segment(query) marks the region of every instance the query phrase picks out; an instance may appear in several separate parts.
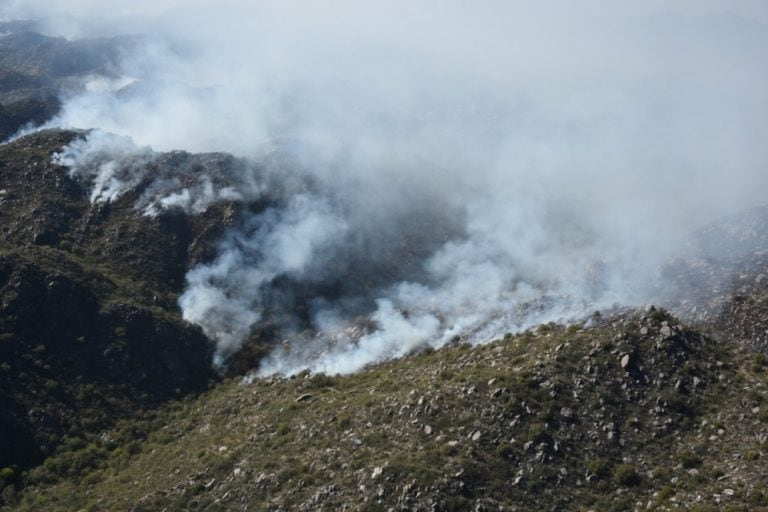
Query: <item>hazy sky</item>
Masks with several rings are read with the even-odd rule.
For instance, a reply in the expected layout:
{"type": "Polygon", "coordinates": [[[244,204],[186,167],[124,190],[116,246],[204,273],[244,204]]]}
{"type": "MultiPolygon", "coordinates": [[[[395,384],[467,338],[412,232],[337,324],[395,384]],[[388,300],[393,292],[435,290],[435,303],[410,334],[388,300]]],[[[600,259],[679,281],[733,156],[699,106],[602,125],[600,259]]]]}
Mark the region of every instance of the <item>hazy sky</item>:
{"type": "MultiPolygon", "coordinates": [[[[202,5],[215,5],[223,8],[257,6],[273,6],[290,4],[297,9],[304,9],[310,4],[320,4],[321,8],[331,11],[342,5],[348,7],[350,3],[331,0],[320,2],[296,1],[291,2],[241,1],[160,0],[150,1],[113,0],[107,3],[99,0],[4,0],[1,4],[6,11],[6,16],[39,18],[47,16],[64,15],[95,17],[157,16],[177,8],[187,9],[202,5]]],[[[459,4],[477,8],[509,6],[513,8],[530,8],[534,6],[546,11],[571,9],[581,11],[603,11],[612,15],[640,15],[658,12],[670,12],[692,15],[733,13],[768,23],[768,5],[762,0],[628,0],[620,2],[609,0],[584,0],[579,3],[553,0],[536,2],[526,1],[504,2],[469,2],[445,1],[431,6],[438,9],[440,4],[450,7],[459,4]]],[[[382,2],[354,2],[367,8],[381,6],[382,2]]],[[[387,6],[394,5],[388,1],[387,6]]]]}

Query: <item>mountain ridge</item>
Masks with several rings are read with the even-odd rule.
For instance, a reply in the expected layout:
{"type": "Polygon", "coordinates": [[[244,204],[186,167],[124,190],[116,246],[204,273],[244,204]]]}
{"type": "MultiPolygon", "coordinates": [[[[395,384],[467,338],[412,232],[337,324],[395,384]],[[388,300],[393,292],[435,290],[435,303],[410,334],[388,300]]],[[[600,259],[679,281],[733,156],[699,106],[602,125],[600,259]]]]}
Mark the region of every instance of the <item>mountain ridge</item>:
{"type": "MultiPolygon", "coordinates": [[[[403,357],[366,366],[362,371],[345,377],[303,372],[290,378],[240,379],[284,340],[269,318],[255,328],[221,374],[211,367],[215,346],[199,327],[184,320],[178,303],[190,268],[215,260],[224,233],[276,203],[313,187],[312,182],[288,183],[271,197],[236,199],[237,174],[248,164],[261,177],[260,166],[228,154],[177,152],[139,154],[129,170],[140,170],[119,194],[94,194],[94,176],[63,166],[65,149],[90,137],[89,131],[50,129],[26,134],[0,146],[0,509],[5,510],[643,510],[768,510],[768,467],[768,207],[758,207],[709,224],[686,238],[660,273],[658,308],[614,307],[568,325],[545,324],[474,347],[458,336],[441,349],[415,349],[403,357]],[[161,186],[236,189],[199,205],[173,193],[159,206],[153,194],[158,176],[161,186]]],[[[62,94],[82,89],[90,75],[112,78],[119,52],[136,41],[131,37],[76,42],[31,33],[34,23],[0,24],[12,34],[0,38],[0,140],[49,121],[60,110],[62,94]]],[[[437,245],[412,243],[427,231],[440,243],[458,228],[434,213],[422,216],[430,229],[409,225],[400,243],[369,266],[354,260],[337,263],[332,280],[303,283],[300,276],[279,276],[292,298],[267,314],[307,320],[316,293],[325,298],[378,287],[412,274],[425,258],[437,245]]],[[[353,324],[363,332],[375,322],[362,316],[353,324]]],[[[141,82],[121,94],[142,94],[141,82]]],[[[311,340],[316,333],[306,330],[296,335],[311,340]]]]}

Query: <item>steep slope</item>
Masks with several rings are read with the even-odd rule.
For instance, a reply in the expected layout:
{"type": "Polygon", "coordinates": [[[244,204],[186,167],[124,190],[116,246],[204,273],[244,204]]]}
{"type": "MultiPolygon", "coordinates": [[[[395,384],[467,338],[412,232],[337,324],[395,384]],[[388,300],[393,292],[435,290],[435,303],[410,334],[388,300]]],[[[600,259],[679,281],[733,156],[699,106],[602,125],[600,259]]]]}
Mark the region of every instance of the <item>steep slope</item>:
{"type": "Polygon", "coordinates": [[[71,178],[65,168],[52,164],[52,154],[81,133],[47,130],[0,147],[0,344],[0,401],[3,406],[3,420],[0,424],[0,466],[24,468],[41,463],[62,439],[105,427],[143,407],[205,389],[216,376],[211,367],[212,347],[200,330],[182,321],[175,302],[186,270],[225,223],[227,208],[212,209],[194,218],[172,212],[152,218],[140,215],[129,202],[92,205],[85,186],[71,178]]]}
{"type": "Polygon", "coordinates": [[[764,206],[750,209],[709,224],[691,235],[690,239],[684,246],[679,257],[670,262],[663,271],[663,280],[673,292],[671,298],[665,304],[688,322],[720,338],[730,339],[753,350],[768,354],[768,207],[764,206]]]}
{"type": "MultiPolygon", "coordinates": [[[[762,84],[747,50],[765,43],[765,30],[734,19],[697,28],[718,38],[685,41],[696,22],[658,18],[649,38],[679,57],[717,56],[705,65],[686,57],[682,67],[655,51],[644,62],[660,61],[652,88],[613,89],[612,82],[638,83],[635,75],[614,74],[624,63],[607,57],[591,83],[589,62],[574,88],[568,65],[541,97],[533,87],[509,104],[494,92],[496,78],[474,79],[470,101],[452,75],[407,58],[408,38],[396,44],[407,69],[388,67],[384,81],[379,66],[388,60],[386,46],[355,38],[353,67],[322,61],[327,52],[344,65],[344,52],[327,51],[312,29],[314,51],[297,54],[229,32],[224,39],[241,43],[202,67],[174,58],[207,55],[205,44],[163,48],[133,36],[75,41],[35,33],[37,22],[0,22],[0,141],[52,119],[73,96],[68,108],[103,91],[106,111],[137,113],[139,132],[151,123],[177,135],[175,146],[197,147],[175,119],[209,101],[219,109],[199,109],[206,137],[259,139],[241,117],[260,119],[250,94],[262,88],[247,78],[280,75],[281,81],[264,80],[264,90],[289,108],[265,109],[288,154],[273,153],[257,164],[225,154],[155,153],[107,134],[72,131],[45,130],[0,146],[0,510],[668,510],[768,510],[768,413],[768,208],[760,208],[711,224],[693,235],[664,270],[658,300],[672,311],[613,309],[570,326],[549,324],[478,347],[461,344],[471,330],[461,332],[444,349],[419,351],[348,377],[303,374],[242,384],[212,371],[212,338],[223,345],[227,376],[245,374],[276,346],[298,354],[311,343],[321,355],[339,346],[367,348],[361,336],[382,326],[375,313],[381,290],[396,287],[414,300],[388,302],[393,317],[407,325],[427,302],[463,295],[457,307],[430,311],[423,318],[448,325],[498,290],[479,286],[501,269],[521,270],[530,259],[577,275],[583,267],[557,265],[590,241],[589,230],[567,218],[582,208],[551,208],[593,180],[580,167],[627,169],[642,169],[631,195],[674,205],[689,179],[675,180],[676,168],[718,168],[720,155],[752,155],[754,135],[765,132],[751,89],[716,86],[725,62],[735,83],[762,84]],[[352,143],[327,178],[291,168],[299,161],[321,170],[329,163],[302,142],[307,130],[329,140],[360,139],[363,166],[384,178],[373,189],[342,186],[335,169],[359,158],[352,143]],[[188,276],[200,276],[198,302],[224,304],[214,322],[209,308],[183,322],[177,303],[188,276]],[[351,321],[322,344],[314,318],[335,320],[335,307],[323,308],[340,304],[351,321]],[[424,111],[419,100],[401,109],[398,100],[421,75],[433,75],[416,96],[435,96],[424,111]],[[311,250],[359,219],[358,229],[329,251],[311,250]],[[114,64],[130,54],[141,64],[132,84],[114,64]],[[475,193],[430,197],[434,190],[487,184],[475,193]],[[454,287],[431,286],[452,276],[453,266],[471,278],[454,287]],[[274,68],[253,52],[258,45],[288,63],[274,68]],[[202,75],[204,87],[174,84],[173,75],[202,75]],[[553,174],[539,185],[526,188],[527,173],[553,174]],[[472,170],[465,180],[450,180],[454,163],[472,170]],[[336,81],[365,84],[340,91],[353,103],[335,94],[336,81]],[[495,176],[497,166],[524,170],[505,179],[495,176]],[[423,167],[430,186],[406,179],[423,167]],[[517,224],[503,204],[523,204],[517,224]],[[522,262],[504,244],[531,249],[522,262]],[[403,163],[406,173],[390,175],[379,168],[403,163]],[[475,252],[505,230],[510,239],[475,252]],[[559,234],[569,243],[538,252],[559,234]],[[189,272],[230,260],[209,274],[189,272]],[[317,205],[293,200],[318,192],[317,205]],[[300,81],[291,86],[291,68],[302,69],[300,81]],[[712,148],[691,159],[687,147],[712,148]],[[239,46],[248,48],[238,71],[239,46]],[[700,124],[724,129],[698,133],[700,124]],[[509,137],[512,146],[486,142],[509,137]],[[575,178],[557,174],[563,163],[575,178]],[[466,213],[490,207],[491,216],[466,213]],[[227,84],[223,100],[214,81],[227,84]],[[601,122],[590,120],[594,101],[601,122]],[[261,251],[268,255],[264,282],[261,251]],[[473,124],[487,113],[494,122],[473,124]],[[69,157],[52,158],[66,146],[69,157]]],[[[482,320],[514,310],[528,287],[557,276],[537,276],[508,283],[524,291],[476,313],[482,320]]],[[[630,200],[600,175],[583,205],[630,200]]],[[[600,289],[601,263],[594,262],[586,288],[600,289]]],[[[521,316],[551,301],[546,297],[521,305],[521,316]]],[[[758,158],[729,159],[755,172],[758,158]]],[[[395,357],[386,349],[366,362],[395,357]]],[[[532,84],[522,68],[518,82],[532,84]]],[[[396,328],[391,338],[409,338],[396,328]]]]}
{"type": "Polygon", "coordinates": [[[29,477],[33,485],[22,495],[18,510],[463,510],[666,510],[695,507],[699,510],[767,510],[768,446],[768,375],[764,358],[756,358],[727,343],[716,342],[689,329],[662,311],[649,309],[645,312],[618,312],[608,318],[593,317],[587,326],[560,327],[549,325],[481,347],[457,345],[388,363],[350,377],[303,376],[240,385],[231,380],[197,399],[169,406],[147,420],[135,420],[91,439],[89,445],[65,446],[29,477]]]}
{"type": "MultiPolygon", "coordinates": [[[[766,324],[759,305],[764,292],[763,209],[703,230],[700,244],[665,269],[677,293],[670,302],[675,310],[724,341],[716,343],[658,311],[614,313],[607,320],[595,315],[584,328],[547,326],[479,349],[459,346],[388,364],[349,378],[310,377],[262,382],[243,388],[231,381],[201,397],[154,410],[165,401],[204,391],[216,377],[210,366],[212,348],[199,329],[182,321],[176,303],[187,271],[197,262],[206,261],[224,230],[238,221],[243,209],[267,207],[224,201],[191,215],[173,207],[145,215],[139,206],[155,175],[167,175],[191,186],[203,176],[224,180],[242,163],[226,155],[155,154],[147,163],[147,175],[114,201],[91,202],[89,184],[53,162],[52,155],[84,133],[55,130],[36,133],[0,147],[0,402],[5,413],[0,429],[0,459],[6,503],[15,503],[22,483],[34,485],[22,495],[23,508],[52,508],[139,509],[207,507],[235,508],[234,498],[254,508],[355,508],[361,495],[367,508],[464,509],[479,500],[488,507],[529,508],[546,502],[551,509],[588,507],[621,510],[638,501],[665,508],[670,498],[716,506],[727,501],[764,506],[764,495],[749,479],[763,478],[760,465],[765,449],[765,360],[744,351],[757,348],[766,324]],[[665,460],[669,449],[680,461],[670,471],[665,460]],[[144,482],[128,489],[116,482],[144,482]]],[[[257,332],[252,343],[231,362],[235,373],[252,369],[261,355],[257,332]]]]}

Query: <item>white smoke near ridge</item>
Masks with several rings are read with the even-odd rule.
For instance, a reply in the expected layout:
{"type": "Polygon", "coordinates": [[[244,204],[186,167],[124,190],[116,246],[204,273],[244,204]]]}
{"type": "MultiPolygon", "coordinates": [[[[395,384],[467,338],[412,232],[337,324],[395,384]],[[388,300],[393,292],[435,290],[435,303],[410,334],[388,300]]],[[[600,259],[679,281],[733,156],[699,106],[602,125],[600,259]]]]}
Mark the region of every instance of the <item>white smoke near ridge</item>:
{"type": "Polygon", "coordinates": [[[55,163],[68,167],[70,171],[70,176],[77,176],[91,183],[90,201],[96,203],[114,201],[129,190],[135,187],[146,177],[147,165],[153,156],[149,147],[137,147],[130,138],[97,131],[92,133],[86,139],[77,139],[53,157],[55,163]]]}
{"type": "Polygon", "coordinates": [[[239,232],[230,232],[229,237],[222,242],[219,257],[212,263],[194,268],[187,276],[187,290],[179,300],[185,319],[201,325],[206,334],[218,342],[215,364],[222,364],[224,359],[235,351],[248,335],[251,327],[262,318],[259,309],[260,295],[269,284],[279,276],[288,275],[299,280],[304,278],[304,272],[312,266],[312,260],[324,246],[332,244],[346,229],[344,221],[333,214],[331,207],[318,200],[300,195],[291,199],[288,205],[280,209],[271,209],[249,220],[253,233],[247,227],[239,232]]]}
{"type": "Polygon", "coordinates": [[[142,194],[135,202],[134,207],[145,215],[156,216],[164,209],[179,208],[190,214],[202,214],[210,205],[220,202],[253,199],[263,193],[263,184],[258,181],[254,168],[240,163],[237,176],[230,178],[231,183],[217,186],[209,174],[219,174],[233,166],[232,158],[224,155],[210,154],[192,156],[181,151],[168,154],[157,154],[149,147],[139,147],[129,138],[97,130],[93,130],[65,147],[62,151],[53,155],[53,162],[70,168],[70,176],[78,178],[90,186],[90,200],[94,203],[109,203],[145,184],[142,194]]]}
{"type": "MultiPolygon", "coordinates": [[[[304,312],[278,322],[286,339],[262,364],[261,374],[297,372],[304,368],[341,374],[425,346],[439,346],[458,336],[477,342],[541,321],[573,319],[602,306],[647,300],[653,290],[653,273],[684,231],[724,212],[763,201],[768,184],[768,69],[768,16],[762,2],[591,2],[563,2],[468,5],[462,2],[388,2],[386,7],[348,1],[272,3],[127,3],[114,10],[131,19],[123,25],[152,34],[140,54],[127,55],[121,64],[127,88],[93,86],[67,101],[56,125],[101,129],[133,140],[106,143],[94,134],[58,157],[93,185],[93,201],[112,200],[149,176],[154,150],[227,151],[259,163],[277,157],[283,166],[244,165],[233,183],[221,184],[207,174],[190,186],[183,174],[156,179],[136,207],[150,215],[175,205],[197,213],[216,201],[274,199],[274,205],[247,218],[222,239],[215,260],[192,269],[180,303],[185,319],[200,325],[218,343],[217,361],[227,358],[272,312],[303,308],[304,312]],[[357,315],[369,315],[374,327],[359,330],[357,315]],[[315,336],[297,335],[309,322],[315,336]]],[[[68,18],[60,33],[108,36],[117,24],[97,3],[66,2],[70,13],[103,16],[96,22],[68,18]]],[[[12,3],[10,13],[35,14],[35,1],[12,3]]],[[[43,5],[55,16],[57,3],[43,5]]]]}

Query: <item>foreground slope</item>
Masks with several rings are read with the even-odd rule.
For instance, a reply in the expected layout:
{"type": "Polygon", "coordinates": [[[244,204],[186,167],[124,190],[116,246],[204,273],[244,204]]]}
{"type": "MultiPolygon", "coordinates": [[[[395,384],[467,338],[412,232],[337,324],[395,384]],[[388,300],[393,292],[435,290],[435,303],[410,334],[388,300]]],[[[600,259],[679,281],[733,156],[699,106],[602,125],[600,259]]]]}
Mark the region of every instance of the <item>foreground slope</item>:
{"type": "Polygon", "coordinates": [[[764,359],[728,343],[716,342],[682,325],[665,312],[649,308],[647,312],[619,312],[605,319],[596,314],[585,326],[546,326],[481,347],[457,345],[388,363],[349,377],[308,376],[260,381],[244,386],[230,380],[203,396],[164,408],[151,418],[129,422],[93,438],[87,446],[65,447],[29,476],[32,484],[22,496],[18,510],[486,510],[664,510],[695,506],[697,510],[768,510],[768,463],[768,370],[764,359]]]}

